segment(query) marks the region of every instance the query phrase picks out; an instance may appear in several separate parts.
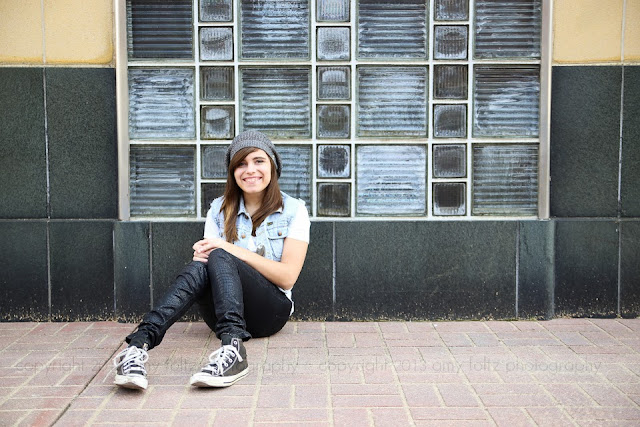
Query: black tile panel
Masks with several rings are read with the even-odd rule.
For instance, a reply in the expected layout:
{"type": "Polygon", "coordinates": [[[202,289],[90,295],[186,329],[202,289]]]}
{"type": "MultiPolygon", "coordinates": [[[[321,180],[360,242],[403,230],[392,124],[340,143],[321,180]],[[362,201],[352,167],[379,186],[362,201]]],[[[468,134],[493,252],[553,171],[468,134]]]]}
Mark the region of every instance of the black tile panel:
{"type": "Polygon", "coordinates": [[[620,102],[622,66],[558,66],[553,68],[552,79],[551,135],[550,148],[551,153],[550,166],[551,175],[550,192],[551,215],[557,217],[583,217],[616,216],[618,207],[618,171],[620,120],[620,102]]]}
{"type": "Polygon", "coordinates": [[[634,318],[640,316],[640,221],[624,221],[620,224],[621,242],[621,270],[620,279],[621,293],[620,297],[621,311],[621,316],[634,318]]]}
{"type": "Polygon", "coordinates": [[[49,141],[51,218],[117,218],[118,182],[115,88],[115,70],[110,68],[46,68],[47,124],[49,141]]]}
{"type": "Polygon", "coordinates": [[[624,66],[624,90],[622,144],[621,191],[621,211],[623,217],[640,217],[640,66],[624,66]]]}
{"type": "Polygon", "coordinates": [[[114,315],[114,284],[113,221],[79,221],[51,221],[50,227],[51,312],[52,320],[69,321],[112,319],[114,315]]]}
{"type": "Polygon", "coordinates": [[[114,261],[115,265],[115,276],[116,302],[115,306],[116,316],[119,320],[130,321],[139,321],[144,314],[149,311],[151,298],[150,237],[150,222],[116,222],[114,231],[115,247],[114,261]]]}
{"type": "MultiPolygon", "coordinates": [[[[294,315],[296,319],[329,319],[332,315],[332,291],[331,287],[332,257],[331,247],[332,243],[332,223],[314,223],[311,228],[311,243],[304,267],[293,291],[293,296],[295,303],[295,310],[294,315]]],[[[192,259],[192,244],[202,238],[203,226],[202,222],[155,222],[151,224],[153,295],[154,300],[161,297],[169,288],[173,281],[179,273],[192,259]]],[[[185,315],[184,319],[199,319],[198,309],[194,307],[185,315]]]]}
{"type": "Polygon", "coordinates": [[[300,275],[292,292],[295,308],[293,318],[297,320],[331,320],[333,316],[333,297],[332,284],[333,262],[333,232],[334,222],[312,222],[310,232],[310,243],[304,265],[300,275]]]}
{"type": "Polygon", "coordinates": [[[520,318],[530,318],[547,319],[553,316],[554,259],[554,243],[555,221],[523,221],[519,223],[519,261],[518,266],[519,270],[518,283],[518,314],[520,318]]]}
{"type": "Polygon", "coordinates": [[[2,221],[0,227],[0,321],[47,321],[49,313],[48,298],[47,247],[47,225],[45,221],[2,221]]]}
{"type": "Polygon", "coordinates": [[[43,68],[0,68],[0,194],[2,198],[0,205],[0,218],[47,218],[46,154],[44,109],[43,68]]]}
{"type": "MultiPolygon", "coordinates": [[[[185,266],[192,261],[193,251],[192,247],[195,242],[203,238],[204,222],[155,222],[151,224],[152,266],[152,303],[162,297],[185,266]]],[[[183,319],[200,319],[196,306],[187,312],[183,319]]]]}
{"type": "Polygon", "coordinates": [[[555,316],[594,317],[614,317],[617,313],[618,289],[618,226],[614,221],[558,220],[556,224],[555,243],[555,274],[556,278],[555,295],[555,316]]]}
{"type": "Polygon", "coordinates": [[[484,222],[342,222],[336,223],[336,264],[336,315],[338,319],[378,320],[387,318],[408,319],[502,319],[515,317],[515,256],[517,222],[488,221],[484,222]]]}

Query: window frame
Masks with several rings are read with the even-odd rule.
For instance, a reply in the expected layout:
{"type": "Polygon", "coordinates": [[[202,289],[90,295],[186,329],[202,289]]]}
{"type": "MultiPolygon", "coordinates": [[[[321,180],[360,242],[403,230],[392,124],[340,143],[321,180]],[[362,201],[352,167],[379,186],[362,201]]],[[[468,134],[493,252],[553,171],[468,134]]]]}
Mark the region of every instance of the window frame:
{"type": "MultiPolygon", "coordinates": [[[[333,22],[317,21],[317,0],[310,0],[309,8],[310,18],[309,41],[311,49],[309,60],[240,60],[239,31],[240,0],[232,0],[232,22],[216,23],[212,26],[233,26],[235,32],[233,45],[234,61],[222,61],[217,65],[234,66],[235,100],[215,103],[235,106],[236,132],[240,126],[239,66],[306,66],[311,68],[311,139],[274,140],[275,144],[310,145],[312,153],[311,200],[311,221],[397,221],[450,220],[461,221],[550,219],[549,189],[550,181],[550,135],[552,40],[552,2],[542,0],[541,56],[539,61],[474,60],[473,55],[473,28],[475,5],[473,0],[469,4],[469,43],[467,60],[449,62],[453,64],[468,64],[469,98],[462,103],[467,106],[467,137],[458,141],[467,147],[467,175],[464,179],[442,180],[433,178],[433,145],[442,143],[433,137],[433,106],[441,102],[433,97],[433,65],[446,65],[448,61],[434,61],[434,25],[455,25],[458,21],[435,21],[435,0],[428,1],[428,60],[358,60],[357,0],[350,0],[349,22],[333,22]],[[472,215],[472,153],[474,144],[497,142],[493,139],[473,138],[473,66],[486,63],[493,64],[540,64],[540,102],[538,146],[538,213],[534,216],[472,215]],[[428,66],[427,138],[408,139],[357,138],[357,67],[363,65],[428,66]],[[426,216],[358,216],[356,206],[357,191],[356,174],[357,146],[377,144],[387,145],[423,143],[427,148],[426,216]],[[317,104],[347,104],[351,106],[350,140],[317,139],[317,104]],[[326,26],[351,27],[350,60],[326,62],[316,59],[317,28],[326,26]],[[327,182],[350,183],[350,217],[317,217],[318,184],[327,182]],[[319,100],[317,96],[318,66],[350,66],[351,90],[349,100],[319,100]],[[433,186],[436,182],[462,182],[466,184],[466,214],[462,216],[437,216],[433,214],[433,186]],[[350,179],[319,178],[317,172],[318,146],[327,144],[350,145],[350,179]]],[[[200,102],[199,67],[214,65],[210,62],[201,64],[199,58],[199,0],[193,0],[194,59],[166,62],[162,60],[140,61],[140,66],[182,66],[195,68],[196,139],[183,142],[188,145],[195,145],[196,155],[196,196],[194,217],[170,217],[130,216],[129,164],[130,146],[128,123],[129,108],[128,79],[127,21],[126,1],[114,1],[114,13],[116,96],[118,171],[118,219],[126,221],[202,221],[202,194],[200,120],[200,106],[209,104],[200,102]]],[[[517,138],[509,138],[509,142],[519,142],[517,138]]],[[[172,140],[168,145],[176,145],[172,140]]]]}

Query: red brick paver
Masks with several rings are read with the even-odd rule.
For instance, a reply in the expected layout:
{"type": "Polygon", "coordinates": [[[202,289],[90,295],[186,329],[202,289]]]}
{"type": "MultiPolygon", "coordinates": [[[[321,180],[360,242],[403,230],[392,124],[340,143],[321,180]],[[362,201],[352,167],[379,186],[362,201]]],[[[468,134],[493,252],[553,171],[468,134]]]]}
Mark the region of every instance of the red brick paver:
{"type": "Polygon", "coordinates": [[[178,323],[168,332],[162,345],[148,353],[149,388],[145,393],[114,388],[112,358],[123,346],[123,339],[136,325],[113,322],[42,323],[0,323],[0,425],[75,426],[125,425],[200,426],[290,425],[323,426],[477,425],[484,426],[640,425],[640,319],[556,319],[551,321],[423,322],[291,322],[276,336],[246,342],[251,373],[231,388],[211,390],[194,389],[188,385],[189,376],[200,368],[209,353],[216,349],[219,343],[203,323],[178,323]]]}

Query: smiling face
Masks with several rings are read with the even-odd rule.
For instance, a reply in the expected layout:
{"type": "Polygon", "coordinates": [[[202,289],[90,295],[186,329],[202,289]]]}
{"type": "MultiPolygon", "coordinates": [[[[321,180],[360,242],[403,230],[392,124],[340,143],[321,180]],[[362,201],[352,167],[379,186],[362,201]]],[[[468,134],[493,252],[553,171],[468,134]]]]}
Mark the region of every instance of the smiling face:
{"type": "Polygon", "coordinates": [[[254,194],[259,194],[263,192],[271,182],[271,161],[266,152],[260,149],[256,150],[248,154],[238,165],[235,169],[233,174],[238,187],[242,190],[245,195],[254,194]]]}

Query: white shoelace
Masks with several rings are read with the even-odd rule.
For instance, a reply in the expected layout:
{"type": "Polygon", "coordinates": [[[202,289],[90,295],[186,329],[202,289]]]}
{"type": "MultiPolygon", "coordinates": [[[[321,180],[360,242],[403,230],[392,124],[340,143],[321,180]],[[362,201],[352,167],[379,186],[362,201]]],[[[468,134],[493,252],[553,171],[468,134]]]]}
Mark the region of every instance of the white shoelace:
{"type": "Polygon", "coordinates": [[[132,367],[136,367],[146,375],[146,371],[144,365],[148,360],[148,353],[144,350],[134,346],[130,346],[121,351],[113,360],[114,365],[116,369],[121,366],[124,374],[127,375],[132,367]]]}
{"type": "Polygon", "coordinates": [[[210,367],[210,369],[214,375],[218,374],[222,374],[224,371],[224,367],[229,366],[233,360],[233,356],[234,354],[241,363],[243,359],[236,348],[232,345],[224,345],[219,349],[209,355],[209,363],[203,370],[203,371],[210,367]]]}

